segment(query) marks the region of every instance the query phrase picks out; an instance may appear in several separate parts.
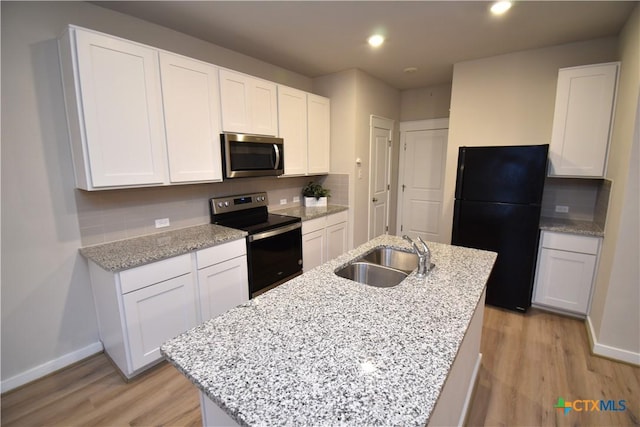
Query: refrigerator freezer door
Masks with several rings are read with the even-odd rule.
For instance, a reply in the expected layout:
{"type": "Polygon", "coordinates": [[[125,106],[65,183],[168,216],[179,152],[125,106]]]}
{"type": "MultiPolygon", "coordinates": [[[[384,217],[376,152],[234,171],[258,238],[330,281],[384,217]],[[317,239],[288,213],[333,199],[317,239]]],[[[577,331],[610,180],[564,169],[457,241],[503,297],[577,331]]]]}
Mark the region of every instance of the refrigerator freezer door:
{"type": "Polygon", "coordinates": [[[462,246],[493,251],[499,254],[487,284],[486,303],[518,311],[525,311],[531,304],[531,297],[536,260],[539,229],[540,206],[497,203],[474,202],[455,200],[452,244],[462,246]]]}
{"type": "Polygon", "coordinates": [[[548,145],[535,145],[532,146],[474,147],[460,147],[458,161],[458,172],[456,187],[456,199],[492,202],[499,202],[521,204],[541,204],[542,195],[547,164],[548,145]]]}

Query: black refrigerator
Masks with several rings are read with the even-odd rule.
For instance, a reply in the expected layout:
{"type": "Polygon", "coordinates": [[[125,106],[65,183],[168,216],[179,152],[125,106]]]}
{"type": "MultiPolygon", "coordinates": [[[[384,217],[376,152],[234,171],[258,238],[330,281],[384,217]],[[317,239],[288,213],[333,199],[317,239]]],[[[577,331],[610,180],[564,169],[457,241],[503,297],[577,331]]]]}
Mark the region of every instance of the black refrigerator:
{"type": "Polygon", "coordinates": [[[548,145],[531,145],[527,146],[460,147],[459,151],[452,236],[452,244],[497,252],[498,256],[487,284],[486,304],[523,312],[530,308],[537,253],[542,196],[547,167],[548,145]]]}

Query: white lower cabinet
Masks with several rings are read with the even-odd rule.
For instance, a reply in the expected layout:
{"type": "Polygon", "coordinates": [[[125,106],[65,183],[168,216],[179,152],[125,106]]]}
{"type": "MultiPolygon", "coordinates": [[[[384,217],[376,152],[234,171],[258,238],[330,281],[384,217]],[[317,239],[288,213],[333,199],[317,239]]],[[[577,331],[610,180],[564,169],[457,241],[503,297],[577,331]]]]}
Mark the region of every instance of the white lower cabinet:
{"type": "Polygon", "coordinates": [[[179,334],[248,300],[248,282],[245,238],[209,248],[114,273],[103,269],[93,262],[89,262],[92,290],[97,314],[100,337],[106,353],[128,379],[163,359],[158,349],[163,343],[179,334]]]}
{"type": "Polygon", "coordinates": [[[534,304],[575,314],[584,315],[588,313],[601,239],[597,237],[583,236],[561,233],[542,231],[536,275],[533,300],[534,304]]]}
{"type": "Polygon", "coordinates": [[[196,325],[195,285],[190,253],[115,273],[105,270],[90,261],[91,284],[97,313],[100,335],[105,351],[126,377],[130,378],[149,366],[161,360],[159,348],[164,342],[196,325]]]}
{"type": "Polygon", "coordinates": [[[238,305],[248,301],[249,296],[246,250],[246,244],[244,239],[202,250],[197,252],[198,276],[198,296],[200,312],[200,321],[203,322],[219,315],[238,305]]]}
{"type": "Polygon", "coordinates": [[[348,244],[347,242],[348,228],[348,211],[338,213],[302,222],[302,229],[303,263],[303,271],[307,271],[346,252],[348,244]]]}
{"type": "Polygon", "coordinates": [[[131,356],[132,368],[135,370],[161,359],[159,348],[161,344],[196,325],[196,319],[194,301],[193,275],[190,273],[123,295],[123,304],[131,356]]]}

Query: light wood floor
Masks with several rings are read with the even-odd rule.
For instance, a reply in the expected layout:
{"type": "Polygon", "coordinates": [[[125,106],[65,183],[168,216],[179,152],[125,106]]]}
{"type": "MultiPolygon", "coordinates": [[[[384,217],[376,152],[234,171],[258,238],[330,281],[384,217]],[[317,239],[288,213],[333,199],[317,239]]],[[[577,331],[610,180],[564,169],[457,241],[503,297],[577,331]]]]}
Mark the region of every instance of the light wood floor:
{"type": "MultiPolygon", "coordinates": [[[[605,426],[640,425],[640,368],[591,356],[583,321],[557,316],[532,309],[524,315],[487,307],[485,313],[482,347],[483,359],[477,387],[468,418],[469,425],[527,426],[548,425],[584,425],[605,426]],[[553,407],[560,396],[567,401],[580,400],[626,400],[627,411],[622,412],[571,412],[565,415],[553,407]]],[[[124,382],[104,355],[100,354],[53,375],[1,396],[1,426],[136,426],[148,425],[201,426],[197,389],[173,367],[164,363],[129,383],[124,382]]]]}

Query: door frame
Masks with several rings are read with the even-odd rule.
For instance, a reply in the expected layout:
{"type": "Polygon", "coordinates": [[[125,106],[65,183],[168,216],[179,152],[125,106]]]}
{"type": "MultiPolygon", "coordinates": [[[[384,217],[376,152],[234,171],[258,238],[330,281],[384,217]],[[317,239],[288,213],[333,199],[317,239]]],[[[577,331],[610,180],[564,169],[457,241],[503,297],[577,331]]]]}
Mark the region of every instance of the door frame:
{"type": "Polygon", "coordinates": [[[388,140],[389,140],[387,158],[387,174],[386,178],[388,187],[387,194],[385,220],[385,234],[388,234],[389,227],[390,197],[390,193],[392,157],[392,148],[393,134],[395,126],[395,121],[391,119],[374,115],[370,115],[369,155],[369,167],[367,209],[368,216],[367,221],[367,239],[371,240],[372,226],[371,222],[372,206],[372,180],[374,173],[372,158],[373,158],[374,130],[376,128],[389,129],[388,140]]]}
{"type": "Polygon", "coordinates": [[[411,121],[400,122],[400,149],[398,171],[398,186],[397,191],[398,193],[396,210],[396,233],[400,233],[400,227],[402,223],[403,205],[404,192],[402,190],[403,181],[400,179],[405,167],[404,149],[403,148],[406,143],[406,132],[416,131],[449,129],[449,118],[441,118],[439,119],[431,119],[411,121]]]}

